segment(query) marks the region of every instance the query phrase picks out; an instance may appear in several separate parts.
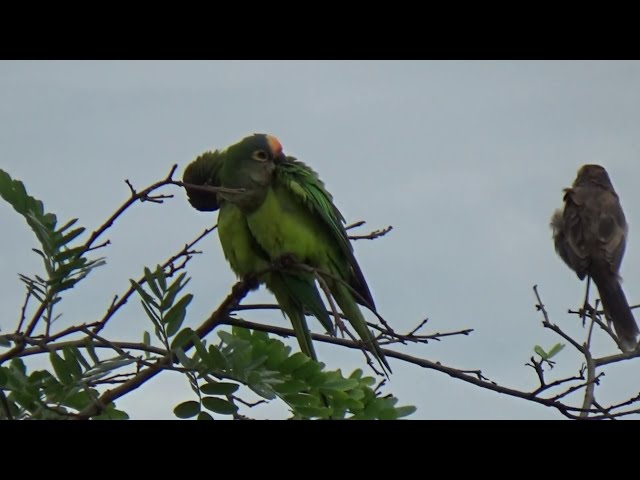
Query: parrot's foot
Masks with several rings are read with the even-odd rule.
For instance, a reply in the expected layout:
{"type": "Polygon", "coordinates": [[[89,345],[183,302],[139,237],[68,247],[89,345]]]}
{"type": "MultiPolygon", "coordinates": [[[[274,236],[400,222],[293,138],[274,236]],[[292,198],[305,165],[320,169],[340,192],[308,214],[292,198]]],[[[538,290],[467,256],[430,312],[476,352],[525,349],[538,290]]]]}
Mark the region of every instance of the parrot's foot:
{"type": "Polygon", "coordinates": [[[257,275],[251,274],[246,276],[243,280],[247,286],[247,287],[250,291],[258,289],[260,285],[260,282],[257,275]]]}

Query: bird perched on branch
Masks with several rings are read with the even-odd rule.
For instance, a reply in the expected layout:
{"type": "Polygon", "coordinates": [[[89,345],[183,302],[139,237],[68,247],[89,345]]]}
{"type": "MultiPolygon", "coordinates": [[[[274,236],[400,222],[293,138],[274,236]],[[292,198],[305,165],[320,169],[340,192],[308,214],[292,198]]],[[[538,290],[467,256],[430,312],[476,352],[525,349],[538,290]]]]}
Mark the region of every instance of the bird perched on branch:
{"type": "Polygon", "coordinates": [[[236,189],[236,193],[229,192],[213,194],[186,187],[191,205],[198,210],[211,211],[219,209],[218,232],[224,254],[231,267],[240,278],[255,276],[274,294],[280,306],[291,322],[302,351],[313,359],[317,359],[304,311],[310,311],[331,335],[334,331],[333,324],[319,293],[316,282],[323,287],[351,324],[365,346],[386,370],[389,366],[357,303],[375,311],[375,306],[371,293],[356,259],[344,226],[344,219],[318,175],[307,165],[283,153],[282,145],[275,137],[264,134],[253,134],[222,151],[208,152],[200,156],[187,167],[183,176],[184,183],[236,189]]]}
{"type": "Polygon", "coordinates": [[[621,205],[606,170],[600,165],[584,165],[579,170],[572,187],[564,190],[564,209],[557,210],[552,217],[551,224],[556,251],[565,263],[574,271],[582,281],[587,275],[594,281],[598,289],[606,316],[613,323],[622,351],[633,351],[637,346],[638,327],[621,286],[619,272],[625,249],[628,228],[621,205]]]}

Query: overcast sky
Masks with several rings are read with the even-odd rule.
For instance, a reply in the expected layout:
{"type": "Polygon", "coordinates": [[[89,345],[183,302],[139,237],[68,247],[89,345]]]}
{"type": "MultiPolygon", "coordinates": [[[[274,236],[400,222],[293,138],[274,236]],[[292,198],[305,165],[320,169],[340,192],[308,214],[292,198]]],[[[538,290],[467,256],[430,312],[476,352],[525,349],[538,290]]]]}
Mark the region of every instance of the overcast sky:
{"type": "MultiPolygon", "coordinates": [[[[62,220],[78,217],[89,230],[98,227],[127,197],[126,177],[139,188],[163,178],[175,162],[182,168],[203,150],[225,147],[254,131],[275,134],[288,154],[298,157],[318,171],[348,221],[365,220],[370,229],[393,225],[394,231],[382,240],[356,242],[356,253],[380,311],[397,331],[407,331],[429,316],[429,332],[474,328],[474,334],[427,345],[400,347],[404,351],[463,369],[480,369],[491,379],[512,388],[531,389],[538,385],[534,371],[525,366],[536,343],[548,348],[559,340],[542,327],[532,288],[536,283],[553,321],[581,339],[584,335],[578,320],[565,312],[580,305],[585,287],[554,253],[548,221],[582,163],[600,163],[608,169],[631,228],[621,274],[630,303],[640,303],[640,197],[640,62],[496,61],[372,61],[42,62],[4,61],[0,63],[0,167],[25,182],[27,189],[62,220]]],[[[163,205],[137,204],[108,233],[113,245],[102,251],[109,263],[64,297],[60,326],[97,320],[117,294],[146,267],[160,263],[216,220],[216,215],[197,212],[189,206],[182,191],[172,188],[177,197],[163,205]]],[[[560,418],[556,411],[473,387],[443,375],[390,359],[394,374],[387,390],[418,409],[412,418],[560,418]]],[[[15,328],[24,291],[16,273],[41,273],[41,261],[31,250],[37,243],[25,222],[6,204],[0,204],[0,328],[5,332],[15,328]]],[[[197,325],[226,296],[235,279],[221,253],[216,234],[200,245],[204,253],[190,264],[190,289],[195,295],[189,311],[189,325],[197,325]]],[[[171,418],[174,405],[193,396],[185,378],[167,372],[118,402],[133,418],[171,418]]],[[[636,361],[610,367],[599,388],[598,399],[603,405],[633,396],[640,390],[636,361]]],[[[153,330],[135,300],[113,321],[106,333],[113,339],[140,341],[143,330],[153,330]]],[[[347,372],[365,365],[361,353],[320,344],[318,354],[327,365],[347,372]]],[[[557,374],[575,374],[581,359],[567,348],[558,357],[557,374]]],[[[286,418],[286,408],[276,402],[251,413],[258,417],[286,418]]],[[[614,344],[598,332],[594,349],[597,355],[616,353],[614,344]]],[[[263,289],[250,295],[244,302],[272,301],[263,289]]],[[[248,318],[290,325],[278,315],[257,315],[248,318]]]]}

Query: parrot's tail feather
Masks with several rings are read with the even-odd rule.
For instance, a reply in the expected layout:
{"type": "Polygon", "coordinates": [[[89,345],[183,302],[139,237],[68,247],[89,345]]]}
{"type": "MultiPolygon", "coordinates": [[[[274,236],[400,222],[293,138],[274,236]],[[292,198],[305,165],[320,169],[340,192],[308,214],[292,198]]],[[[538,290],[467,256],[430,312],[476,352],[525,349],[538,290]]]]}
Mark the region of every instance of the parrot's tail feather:
{"type": "Polygon", "coordinates": [[[305,308],[318,319],[329,335],[335,335],[335,328],[326,309],[316,285],[313,276],[309,275],[303,276],[297,274],[281,273],[282,282],[286,288],[289,297],[295,300],[303,311],[305,308]]]}
{"type": "Polygon", "coordinates": [[[265,278],[266,286],[275,296],[281,309],[291,322],[294,331],[302,352],[317,362],[317,358],[304,312],[305,306],[317,316],[326,329],[328,322],[329,329],[333,327],[315,286],[312,280],[308,281],[304,278],[280,272],[273,272],[265,278]],[[323,316],[319,313],[315,313],[318,309],[315,304],[316,298],[322,307],[323,316]]]}
{"type": "Polygon", "coordinates": [[[353,297],[347,288],[339,282],[333,282],[331,289],[332,295],[353,327],[365,346],[376,358],[386,376],[392,371],[379,345],[374,336],[367,326],[366,321],[361,311],[353,297]]]}
{"type": "Polygon", "coordinates": [[[304,353],[312,359],[316,361],[318,360],[313,344],[310,332],[304,314],[301,309],[289,312],[285,312],[292,323],[299,344],[303,353],[304,353]]]}

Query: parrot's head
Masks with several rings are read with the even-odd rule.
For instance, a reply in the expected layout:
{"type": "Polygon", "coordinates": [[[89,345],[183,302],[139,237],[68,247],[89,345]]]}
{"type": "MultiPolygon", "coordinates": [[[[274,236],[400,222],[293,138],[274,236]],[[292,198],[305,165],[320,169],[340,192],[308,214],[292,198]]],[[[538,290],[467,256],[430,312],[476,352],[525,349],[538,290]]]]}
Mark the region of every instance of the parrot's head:
{"type": "MultiPolygon", "coordinates": [[[[198,157],[186,167],[183,176],[183,183],[201,186],[212,186],[216,187],[220,186],[219,173],[222,163],[222,157],[219,151],[210,151],[204,153],[198,157]]],[[[200,211],[216,211],[219,207],[219,200],[216,193],[185,187],[190,204],[196,209],[200,211]]]]}
{"type": "Polygon", "coordinates": [[[614,190],[608,174],[605,168],[599,165],[593,164],[585,164],[579,170],[576,179],[574,182],[574,187],[590,184],[597,184],[614,190]]]}
{"type": "Polygon", "coordinates": [[[223,194],[223,198],[236,204],[245,211],[251,211],[262,204],[272,180],[277,163],[283,161],[285,157],[280,143],[275,137],[265,134],[254,134],[243,139],[237,143],[227,148],[224,153],[225,157],[220,173],[221,185],[227,188],[245,189],[243,193],[237,194],[223,194]]]}

